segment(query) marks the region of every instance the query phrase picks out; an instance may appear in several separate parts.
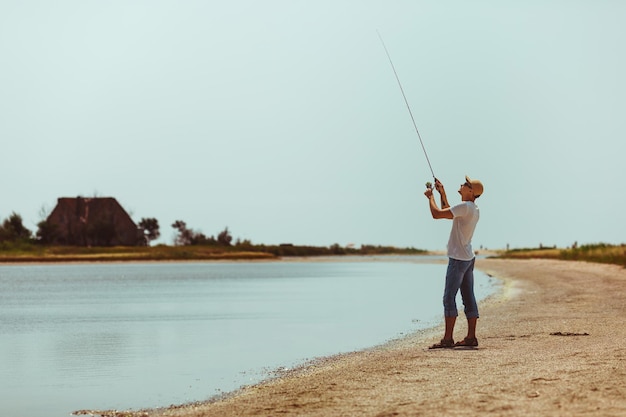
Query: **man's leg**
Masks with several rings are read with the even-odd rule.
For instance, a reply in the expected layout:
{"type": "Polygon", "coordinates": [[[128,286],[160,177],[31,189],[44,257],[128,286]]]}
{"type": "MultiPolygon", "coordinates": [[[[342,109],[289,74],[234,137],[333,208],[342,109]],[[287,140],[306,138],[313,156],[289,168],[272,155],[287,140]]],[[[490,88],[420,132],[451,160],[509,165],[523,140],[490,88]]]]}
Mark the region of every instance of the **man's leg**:
{"type": "Polygon", "coordinates": [[[456,316],[446,316],[445,319],[445,329],[444,340],[453,340],[453,333],[456,320],[456,316]]]}
{"type": "Polygon", "coordinates": [[[433,345],[429,347],[429,349],[448,348],[453,348],[455,345],[453,338],[454,327],[456,320],[456,316],[445,316],[445,331],[444,338],[440,342],[433,345]]]}
{"type": "Polygon", "coordinates": [[[474,265],[474,260],[472,260],[470,266],[465,273],[460,288],[462,298],[465,308],[465,314],[467,318],[468,326],[468,330],[466,340],[476,339],[476,330],[477,320],[479,316],[477,304],[474,293],[474,277],[473,273],[474,265]]]}
{"type": "Polygon", "coordinates": [[[453,332],[458,312],[456,304],[456,296],[462,284],[463,278],[467,269],[469,264],[466,262],[453,259],[449,259],[449,263],[447,269],[445,286],[443,299],[445,323],[445,329],[444,340],[453,340],[453,332]]]}
{"type": "Polygon", "coordinates": [[[467,271],[474,263],[470,261],[461,261],[450,258],[448,263],[443,300],[445,323],[445,331],[444,338],[441,342],[430,347],[431,348],[454,347],[453,335],[456,318],[458,314],[456,303],[456,296],[461,286],[467,271]]]}
{"type": "Polygon", "coordinates": [[[468,339],[472,339],[476,338],[476,332],[477,318],[467,318],[468,326],[467,340],[468,339]]]}

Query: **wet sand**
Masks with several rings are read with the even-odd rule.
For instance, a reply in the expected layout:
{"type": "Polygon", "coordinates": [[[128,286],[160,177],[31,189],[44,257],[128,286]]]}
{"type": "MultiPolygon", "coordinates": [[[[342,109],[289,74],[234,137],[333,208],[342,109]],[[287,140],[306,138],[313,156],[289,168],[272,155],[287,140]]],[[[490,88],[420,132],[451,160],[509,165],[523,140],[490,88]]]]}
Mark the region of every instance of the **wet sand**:
{"type": "MultiPolygon", "coordinates": [[[[476,349],[429,350],[428,346],[442,338],[442,327],[422,332],[377,348],[325,359],[270,381],[246,388],[220,401],[142,412],[135,415],[180,417],[229,416],[410,416],[433,415],[555,416],[570,415],[626,416],[626,329],[622,322],[626,308],[626,270],[620,266],[548,260],[511,260],[487,259],[477,261],[477,268],[504,281],[503,291],[482,304],[478,332],[480,346],[476,349]]],[[[465,320],[461,312],[455,333],[456,340],[462,339],[466,330],[465,320]]]]}

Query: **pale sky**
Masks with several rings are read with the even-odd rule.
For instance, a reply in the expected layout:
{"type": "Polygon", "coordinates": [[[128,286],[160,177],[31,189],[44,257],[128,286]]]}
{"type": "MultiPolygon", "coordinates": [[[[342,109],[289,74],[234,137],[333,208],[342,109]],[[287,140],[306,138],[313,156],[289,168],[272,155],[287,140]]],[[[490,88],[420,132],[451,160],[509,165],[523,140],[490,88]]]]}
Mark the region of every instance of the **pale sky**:
{"type": "Polygon", "coordinates": [[[2,155],[0,220],[15,212],[23,217],[25,226],[35,232],[43,209],[52,210],[58,197],[109,196],[117,198],[137,223],[145,216],[159,219],[163,243],[173,243],[175,219],[210,237],[228,226],[234,237],[261,243],[396,245],[436,250],[445,248],[451,222],[431,219],[423,184],[433,179],[376,30],[380,31],[391,54],[437,177],[445,184],[451,204],[461,201],[456,191],[466,175],[482,180],[486,193],[477,201],[482,215],[474,237],[474,247],[496,248],[598,242],[625,243],[626,223],[620,214],[625,206],[626,104],[626,1],[444,1],[327,1],[41,0],[0,0],[0,135],[2,155]]]}

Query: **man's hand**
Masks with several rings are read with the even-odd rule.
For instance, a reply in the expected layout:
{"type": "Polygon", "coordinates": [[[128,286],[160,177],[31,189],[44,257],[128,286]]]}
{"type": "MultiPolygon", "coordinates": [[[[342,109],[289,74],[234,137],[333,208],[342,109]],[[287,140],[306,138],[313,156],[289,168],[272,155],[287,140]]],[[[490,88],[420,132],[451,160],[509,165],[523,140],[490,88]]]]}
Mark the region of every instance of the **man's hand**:
{"type": "Polygon", "coordinates": [[[439,219],[443,218],[448,219],[452,219],[453,217],[452,213],[449,208],[445,208],[439,209],[435,200],[432,189],[428,189],[423,193],[429,200],[429,205],[432,217],[435,219],[439,219]]]}
{"type": "Polygon", "coordinates": [[[435,189],[440,193],[445,193],[444,187],[442,183],[437,179],[435,177],[435,189]]]}
{"type": "Polygon", "coordinates": [[[442,209],[444,209],[450,207],[447,198],[443,184],[437,179],[435,177],[435,187],[440,194],[441,203],[442,209]]]}

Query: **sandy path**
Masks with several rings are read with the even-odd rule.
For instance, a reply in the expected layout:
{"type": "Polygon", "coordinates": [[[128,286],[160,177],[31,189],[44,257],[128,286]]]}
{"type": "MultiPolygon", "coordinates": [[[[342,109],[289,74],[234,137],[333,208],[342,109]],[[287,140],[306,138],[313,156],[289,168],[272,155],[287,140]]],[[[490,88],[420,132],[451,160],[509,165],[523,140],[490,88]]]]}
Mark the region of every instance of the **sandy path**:
{"type": "MultiPolygon", "coordinates": [[[[546,260],[519,260],[479,260],[477,267],[490,274],[505,279],[503,295],[493,298],[482,306],[478,333],[480,348],[476,350],[428,350],[427,346],[441,338],[442,329],[421,333],[376,349],[339,356],[279,379],[245,389],[233,397],[213,403],[149,412],[149,415],[185,417],[218,416],[419,416],[423,415],[470,416],[482,414],[498,416],[556,416],[575,415],[626,416],[626,329],[622,322],[626,304],[626,269],[618,266],[546,260]],[[558,332],[573,336],[550,335],[558,332]]],[[[465,332],[465,319],[461,316],[454,336],[460,340],[465,332]]]]}

